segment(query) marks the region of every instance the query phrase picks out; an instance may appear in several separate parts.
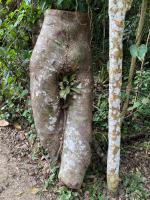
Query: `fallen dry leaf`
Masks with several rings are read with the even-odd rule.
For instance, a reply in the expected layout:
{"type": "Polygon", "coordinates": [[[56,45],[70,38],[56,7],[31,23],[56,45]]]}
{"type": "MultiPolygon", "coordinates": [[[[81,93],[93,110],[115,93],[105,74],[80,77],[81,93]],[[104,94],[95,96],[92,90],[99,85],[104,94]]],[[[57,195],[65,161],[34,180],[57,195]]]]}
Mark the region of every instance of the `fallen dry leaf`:
{"type": "Polygon", "coordinates": [[[0,120],[0,127],[4,127],[9,125],[9,122],[5,120],[0,120]]]}
{"type": "Polygon", "coordinates": [[[32,195],[33,194],[37,194],[40,190],[39,188],[33,187],[31,190],[32,195]]]}
{"type": "Polygon", "coordinates": [[[14,127],[18,130],[21,130],[22,129],[21,125],[17,124],[19,123],[14,123],[14,127]]]}
{"type": "Polygon", "coordinates": [[[20,196],[25,192],[20,192],[16,194],[16,196],[20,196]]]}

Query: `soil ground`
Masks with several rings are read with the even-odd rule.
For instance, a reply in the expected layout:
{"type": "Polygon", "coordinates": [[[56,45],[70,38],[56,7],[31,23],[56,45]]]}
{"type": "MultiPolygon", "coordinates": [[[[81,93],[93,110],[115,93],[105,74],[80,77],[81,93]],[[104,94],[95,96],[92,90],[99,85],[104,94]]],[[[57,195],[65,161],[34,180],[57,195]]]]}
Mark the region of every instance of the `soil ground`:
{"type": "MultiPolygon", "coordinates": [[[[50,172],[48,160],[45,156],[41,155],[40,159],[36,159],[36,154],[41,153],[35,149],[39,149],[38,143],[34,145],[29,143],[27,139],[27,133],[24,131],[18,131],[12,127],[8,127],[2,128],[1,126],[0,131],[0,200],[57,200],[57,194],[53,191],[49,192],[45,190],[45,192],[40,195],[36,195],[36,190],[43,184],[43,180],[47,180],[50,172]]],[[[123,177],[131,171],[140,171],[144,180],[144,185],[145,191],[150,192],[150,142],[140,143],[136,142],[134,145],[123,148],[122,153],[123,153],[121,161],[121,173],[123,177]]],[[[83,190],[78,192],[80,193],[79,198],[74,199],[91,200],[91,198],[89,197],[90,193],[86,187],[88,183],[88,177],[83,184],[83,190]]],[[[128,200],[132,199],[125,196],[125,192],[123,188],[120,193],[120,200],[128,200]]],[[[89,177],[90,181],[93,180],[92,186],[94,184],[94,180],[96,180],[96,175],[90,175],[89,177]]],[[[92,200],[98,200],[94,196],[92,200]]],[[[106,190],[103,187],[104,194],[106,190]]],[[[148,195],[146,200],[150,199],[148,195]]]]}
{"type": "Polygon", "coordinates": [[[30,149],[26,139],[25,140],[25,135],[23,131],[18,132],[14,129],[8,128],[0,128],[0,200],[50,200],[54,198],[49,194],[44,195],[40,196],[39,195],[35,195],[34,187],[38,185],[36,178],[37,178],[35,173],[36,169],[37,166],[33,163],[31,162],[30,155],[30,149]]]}

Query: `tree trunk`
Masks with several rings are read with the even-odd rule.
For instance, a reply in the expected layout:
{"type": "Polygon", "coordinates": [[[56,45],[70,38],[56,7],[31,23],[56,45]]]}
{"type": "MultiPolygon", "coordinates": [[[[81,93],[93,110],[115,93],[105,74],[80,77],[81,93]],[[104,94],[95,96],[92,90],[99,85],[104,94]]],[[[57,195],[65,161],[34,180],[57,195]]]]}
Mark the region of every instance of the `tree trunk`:
{"type": "Polygon", "coordinates": [[[109,0],[109,24],[110,22],[109,29],[109,64],[110,62],[109,69],[109,144],[108,148],[107,169],[107,178],[108,190],[114,194],[117,190],[119,182],[119,175],[120,155],[120,106],[121,96],[122,74],[122,59],[123,55],[122,46],[122,40],[124,28],[124,25],[126,10],[129,9],[129,4],[125,3],[128,1],[120,0],[119,1],[113,0],[109,0]]]}
{"type": "Polygon", "coordinates": [[[91,62],[90,39],[90,26],[88,14],[56,10],[47,10],[45,14],[44,22],[39,36],[32,54],[30,66],[31,74],[30,72],[31,80],[31,93],[33,112],[36,128],[41,140],[43,146],[47,148],[52,160],[56,157],[60,143],[60,139],[64,128],[64,141],[61,165],[59,175],[60,180],[69,187],[74,188],[78,188],[81,186],[86,169],[89,164],[91,155],[90,152],[91,128],[92,118],[92,85],[91,62]],[[64,74],[66,73],[75,73],[77,78],[78,86],[81,94],[74,93],[69,100],[69,108],[65,115],[66,115],[64,123],[62,123],[63,118],[62,115],[62,109],[60,104],[59,89],[59,83],[57,78],[62,74],[62,70],[64,74]]]}

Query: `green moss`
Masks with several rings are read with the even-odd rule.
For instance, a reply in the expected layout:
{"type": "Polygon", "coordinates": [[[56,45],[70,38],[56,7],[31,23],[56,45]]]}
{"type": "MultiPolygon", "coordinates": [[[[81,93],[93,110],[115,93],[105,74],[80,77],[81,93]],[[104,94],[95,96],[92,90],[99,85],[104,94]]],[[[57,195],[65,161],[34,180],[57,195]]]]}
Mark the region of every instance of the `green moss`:
{"type": "Polygon", "coordinates": [[[107,177],[107,183],[109,192],[113,193],[111,194],[116,194],[118,189],[119,181],[119,177],[114,173],[110,173],[112,174],[108,174],[107,177]]]}

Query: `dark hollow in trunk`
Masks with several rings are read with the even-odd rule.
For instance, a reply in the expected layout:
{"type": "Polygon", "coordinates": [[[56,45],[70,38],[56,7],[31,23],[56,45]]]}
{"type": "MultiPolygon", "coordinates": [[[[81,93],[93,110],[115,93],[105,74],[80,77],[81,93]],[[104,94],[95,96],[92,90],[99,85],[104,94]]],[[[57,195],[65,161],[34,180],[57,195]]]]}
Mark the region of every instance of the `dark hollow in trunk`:
{"type": "Polygon", "coordinates": [[[32,105],[35,125],[43,146],[47,148],[50,156],[52,160],[57,156],[60,143],[60,139],[62,136],[64,127],[64,140],[60,171],[59,174],[59,178],[63,183],[72,188],[78,188],[81,186],[86,169],[90,162],[91,153],[90,152],[91,129],[92,115],[92,83],[91,62],[90,39],[90,26],[88,14],[56,10],[46,10],[43,25],[39,36],[33,51],[30,64],[30,81],[32,105]],[[69,107],[65,118],[65,122],[63,122],[62,111],[59,94],[58,80],[57,78],[62,72],[66,73],[70,72],[76,74],[76,77],[80,94],[74,93],[69,100],[69,107]]]}

